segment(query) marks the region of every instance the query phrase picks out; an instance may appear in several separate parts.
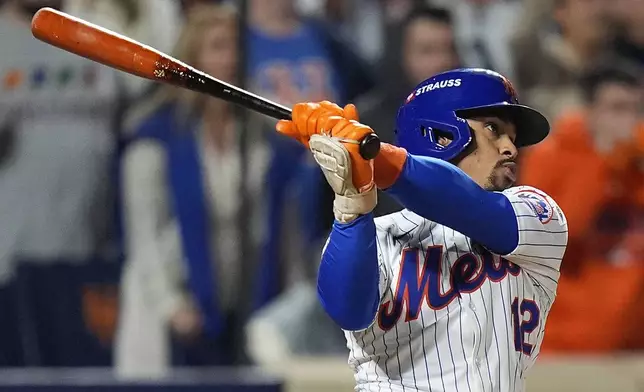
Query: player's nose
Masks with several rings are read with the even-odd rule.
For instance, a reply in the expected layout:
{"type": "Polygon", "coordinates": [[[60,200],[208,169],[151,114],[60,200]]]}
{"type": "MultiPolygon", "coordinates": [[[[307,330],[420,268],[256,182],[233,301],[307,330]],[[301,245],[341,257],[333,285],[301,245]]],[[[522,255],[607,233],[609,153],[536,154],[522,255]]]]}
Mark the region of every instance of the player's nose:
{"type": "Polygon", "coordinates": [[[518,150],[513,141],[508,135],[503,135],[499,140],[499,151],[501,155],[505,158],[509,158],[516,159],[518,154],[518,150]]]}

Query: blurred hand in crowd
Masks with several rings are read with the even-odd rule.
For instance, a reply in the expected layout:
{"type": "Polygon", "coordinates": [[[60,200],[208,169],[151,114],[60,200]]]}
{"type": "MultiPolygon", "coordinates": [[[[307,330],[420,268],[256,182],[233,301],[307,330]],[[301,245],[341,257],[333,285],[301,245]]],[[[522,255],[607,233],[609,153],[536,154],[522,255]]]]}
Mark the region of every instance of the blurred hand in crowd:
{"type": "Polygon", "coordinates": [[[184,341],[189,341],[195,339],[201,334],[203,326],[203,320],[201,314],[195,306],[191,304],[187,304],[179,308],[170,316],[170,325],[175,335],[180,339],[184,341]]]}

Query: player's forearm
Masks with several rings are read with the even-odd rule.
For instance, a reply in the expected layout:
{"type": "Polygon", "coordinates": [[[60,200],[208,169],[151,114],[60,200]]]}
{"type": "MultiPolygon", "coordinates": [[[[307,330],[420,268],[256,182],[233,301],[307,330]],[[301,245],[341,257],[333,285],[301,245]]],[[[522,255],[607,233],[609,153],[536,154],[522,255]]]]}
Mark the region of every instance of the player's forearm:
{"type": "Polygon", "coordinates": [[[329,241],[323,254],[319,272],[317,285],[319,298],[324,309],[337,324],[346,330],[359,330],[368,327],[374,319],[377,310],[379,299],[379,273],[376,243],[376,230],[372,213],[362,216],[348,224],[335,223],[332,230],[329,241]]]}
{"type": "Polygon", "coordinates": [[[428,219],[453,229],[471,238],[497,254],[508,254],[518,245],[518,229],[516,215],[509,200],[502,194],[488,191],[482,188],[456,166],[438,159],[408,155],[402,171],[394,183],[387,191],[408,209],[428,219]]]}

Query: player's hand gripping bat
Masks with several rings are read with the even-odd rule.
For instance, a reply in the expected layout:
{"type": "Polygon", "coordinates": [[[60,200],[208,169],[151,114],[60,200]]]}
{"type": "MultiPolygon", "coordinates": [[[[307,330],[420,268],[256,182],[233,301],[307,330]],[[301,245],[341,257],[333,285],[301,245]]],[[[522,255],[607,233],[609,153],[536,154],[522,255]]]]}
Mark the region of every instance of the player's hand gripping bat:
{"type": "MultiPolygon", "coordinates": [[[[42,8],[33,16],[31,29],[34,37],[49,44],[78,55],[119,70],[148,79],[178,86],[209,95],[234,103],[276,119],[291,119],[291,110],[288,108],[210,76],[170,56],[131,39],[67,14],[48,8],[42,8]]],[[[380,150],[380,141],[377,135],[372,133],[360,141],[360,155],[366,159],[374,159],[380,150]]]]}

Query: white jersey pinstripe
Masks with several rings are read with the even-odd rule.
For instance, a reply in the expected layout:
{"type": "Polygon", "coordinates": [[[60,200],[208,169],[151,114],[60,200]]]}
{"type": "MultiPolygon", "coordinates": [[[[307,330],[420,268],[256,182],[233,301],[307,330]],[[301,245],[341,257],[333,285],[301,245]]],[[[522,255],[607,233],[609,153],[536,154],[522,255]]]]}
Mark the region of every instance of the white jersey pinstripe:
{"type": "Polygon", "coordinates": [[[487,251],[460,233],[420,217],[406,210],[376,219],[380,273],[381,302],[377,317],[367,330],[354,332],[345,331],[350,352],[349,363],[354,370],[358,391],[443,391],[468,392],[523,391],[526,373],[536,360],[543,338],[546,319],[555,297],[561,260],[567,243],[567,224],[563,213],[550,197],[532,187],[514,187],[503,192],[512,203],[517,215],[519,230],[519,245],[512,253],[502,258],[487,251]]]}

